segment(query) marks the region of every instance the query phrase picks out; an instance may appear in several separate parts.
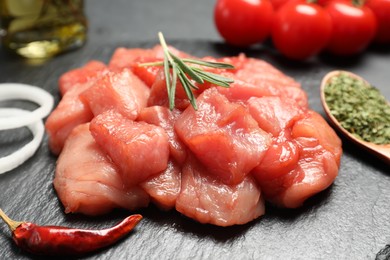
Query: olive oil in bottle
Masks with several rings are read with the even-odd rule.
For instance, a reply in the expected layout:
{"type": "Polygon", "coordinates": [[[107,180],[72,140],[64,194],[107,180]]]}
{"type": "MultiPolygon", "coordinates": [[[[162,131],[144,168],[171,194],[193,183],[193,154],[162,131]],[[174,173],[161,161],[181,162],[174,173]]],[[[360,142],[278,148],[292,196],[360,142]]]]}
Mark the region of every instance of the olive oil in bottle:
{"type": "Polygon", "coordinates": [[[87,23],[84,11],[83,0],[0,0],[0,35],[2,38],[2,43],[4,47],[26,58],[48,58],[65,51],[71,50],[81,46],[86,42],[87,27],[87,23]]]}

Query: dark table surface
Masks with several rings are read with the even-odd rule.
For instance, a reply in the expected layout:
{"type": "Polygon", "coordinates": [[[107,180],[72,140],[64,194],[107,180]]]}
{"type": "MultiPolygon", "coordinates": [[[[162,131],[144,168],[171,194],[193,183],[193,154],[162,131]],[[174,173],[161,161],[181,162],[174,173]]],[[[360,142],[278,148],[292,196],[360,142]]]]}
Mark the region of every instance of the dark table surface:
{"type": "MultiPolygon", "coordinates": [[[[85,259],[277,259],[375,259],[376,254],[390,242],[390,171],[387,165],[343,139],[344,152],[338,177],[330,188],[307,201],[303,207],[295,210],[283,210],[267,205],[266,215],[246,225],[223,228],[200,224],[186,218],[174,211],[162,212],[152,206],[139,211],[145,218],[130,236],[113,247],[85,257],[85,259]]],[[[83,48],[57,57],[42,64],[35,64],[9,54],[0,48],[0,82],[20,82],[41,86],[52,93],[58,103],[57,79],[60,75],[68,70],[82,65],[91,58],[107,62],[116,47],[150,47],[157,43],[157,32],[162,31],[171,45],[197,56],[212,55],[218,56],[233,55],[244,52],[249,56],[265,59],[301,83],[308,95],[311,108],[323,114],[319,96],[319,83],[326,73],[335,69],[345,69],[359,74],[378,87],[390,100],[390,48],[371,48],[361,55],[343,59],[322,55],[306,62],[293,62],[279,56],[269,44],[241,51],[223,44],[214,26],[212,17],[214,1],[207,0],[117,1],[90,0],[85,3],[90,26],[87,44],[83,48]]],[[[129,213],[120,211],[99,218],[89,218],[77,215],[65,215],[52,186],[56,157],[49,153],[46,136],[41,147],[31,159],[17,169],[0,176],[0,207],[15,219],[33,221],[38,223],[93,228],[100,228],[112,225],[129,213]]],[[[0,223],[0,259],[28,259],[33,257],[19,250],[13,243],[6,225],[0,223]]],[[[15,131],[0,131],[0,156],[3,156],[27,141],[23,129],[15,131]]],[[[29,104],[15,103],[25,107],[29,104]]],[[[10,105],[9,101],[0,105],[10,105]]]]}

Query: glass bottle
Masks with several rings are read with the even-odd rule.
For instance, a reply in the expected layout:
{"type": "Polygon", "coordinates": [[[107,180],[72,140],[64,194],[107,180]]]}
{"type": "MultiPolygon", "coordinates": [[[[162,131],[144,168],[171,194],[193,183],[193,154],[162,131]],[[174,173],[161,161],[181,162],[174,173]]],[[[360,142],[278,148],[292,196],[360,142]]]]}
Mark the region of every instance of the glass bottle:
{"type": "Polygon", "coordinates": [[[4,47],[15,52],[20,55],[27,58],[47,58],[66,51],[80,47],[85,43],[87,32],[87,24],[86,17],[84,13],[84,0],[0,0],[0,35],[2,38],[2,43],[4,47]]]}

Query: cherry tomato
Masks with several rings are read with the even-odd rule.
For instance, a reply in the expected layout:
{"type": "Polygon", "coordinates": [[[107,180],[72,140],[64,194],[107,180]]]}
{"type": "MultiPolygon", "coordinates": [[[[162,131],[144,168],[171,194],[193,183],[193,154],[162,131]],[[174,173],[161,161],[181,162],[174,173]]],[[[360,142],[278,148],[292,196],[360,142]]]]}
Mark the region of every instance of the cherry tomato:
{"type": "Polygon", "coordinates": [[[378,25],[378,30],[374,39],[374,41],[380,44],[386,44],[390,43],[390,0],[367,0],[366,4],[374,13],[377,19],[378,25]]]}
{"type": "Polygon", "coordinates": [[[317,3],[322,6],[326,6],[331,0],[317,0],[317,3]]]}
{"type": "Polygon", "coordinates": [[[364,50],[368,46],[375,36],[377,29],[377,22],[373,12],[366,6],[354,6],[350,1],[336,0],[328,3],[325,8],[331,16],[333,23],[333,30],[331,39],[327,48],[329,52],[338,55],[354,55],[364,50]]]}
{"type": "Polygon", "coordinates": [[[273,7],[269,0],[217,0],[217,1],[214,11],[214,19],[217,29],[223,38],[230,44],[238,46],[248,46],[263,41],[269,36],[273,15],[273,7]]]}
{"type": "Polygon", "coordinates": [[[279,9],[282,6],[288,2],[292,0],[270,0],[271,3],[275,11],[279,9]]]}
{"type": "Polygon", "coordinates": [[[292,59],[304,59],[317,54],[326,46],[330,38],[332,26],[329,14],[320,6],[314,3],[309,3],[304,0],[299,0],[286,3],[276,12],[272,29],[272,40],[276,48],[284,55],[292,59]]]}

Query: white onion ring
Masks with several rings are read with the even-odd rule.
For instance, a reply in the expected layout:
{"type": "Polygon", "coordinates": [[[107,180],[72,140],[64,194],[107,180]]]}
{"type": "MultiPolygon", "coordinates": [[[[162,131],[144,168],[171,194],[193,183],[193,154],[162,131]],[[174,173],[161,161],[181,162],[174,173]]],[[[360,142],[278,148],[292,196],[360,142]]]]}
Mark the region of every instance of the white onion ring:
{"type": "Polygon", "coordinates": [[[40,88],[33,86],[25,84],[17,83],[2,83],[0,86],[0,101],[8,100],[13,99],[26,100],[31,101],[40,105],[40,107],[29,113],[22,113],[16,112],[15,116],[13,117],[2,118],[0,121],[0,130],[11,129],[30,125],[40,120],[49,114],[53,107],[54,103],[54,98],[46,91],[40,88]]]}
{"type": "MultiPolygon", "coordinates": [[[[44,126],[41,118],[33,123],[28,125],[27,126],[33,135],[33,139],[28,143],[18,150],[9,155],[0,158],[0,174],[7,172],[17,167],[23,163],[31,157],[36,151],[39,147],[41,142],[44,135],[44,126]]],[[[5,119],[15,119],[15,121],[21,120],[21,122],[25,118],[29,118],[33,112],[26,110],[14,108],[0,108],[0,114],[1,122],[5,119]],[[13,116],[11,118],[8,116],[13,116]]]]}

